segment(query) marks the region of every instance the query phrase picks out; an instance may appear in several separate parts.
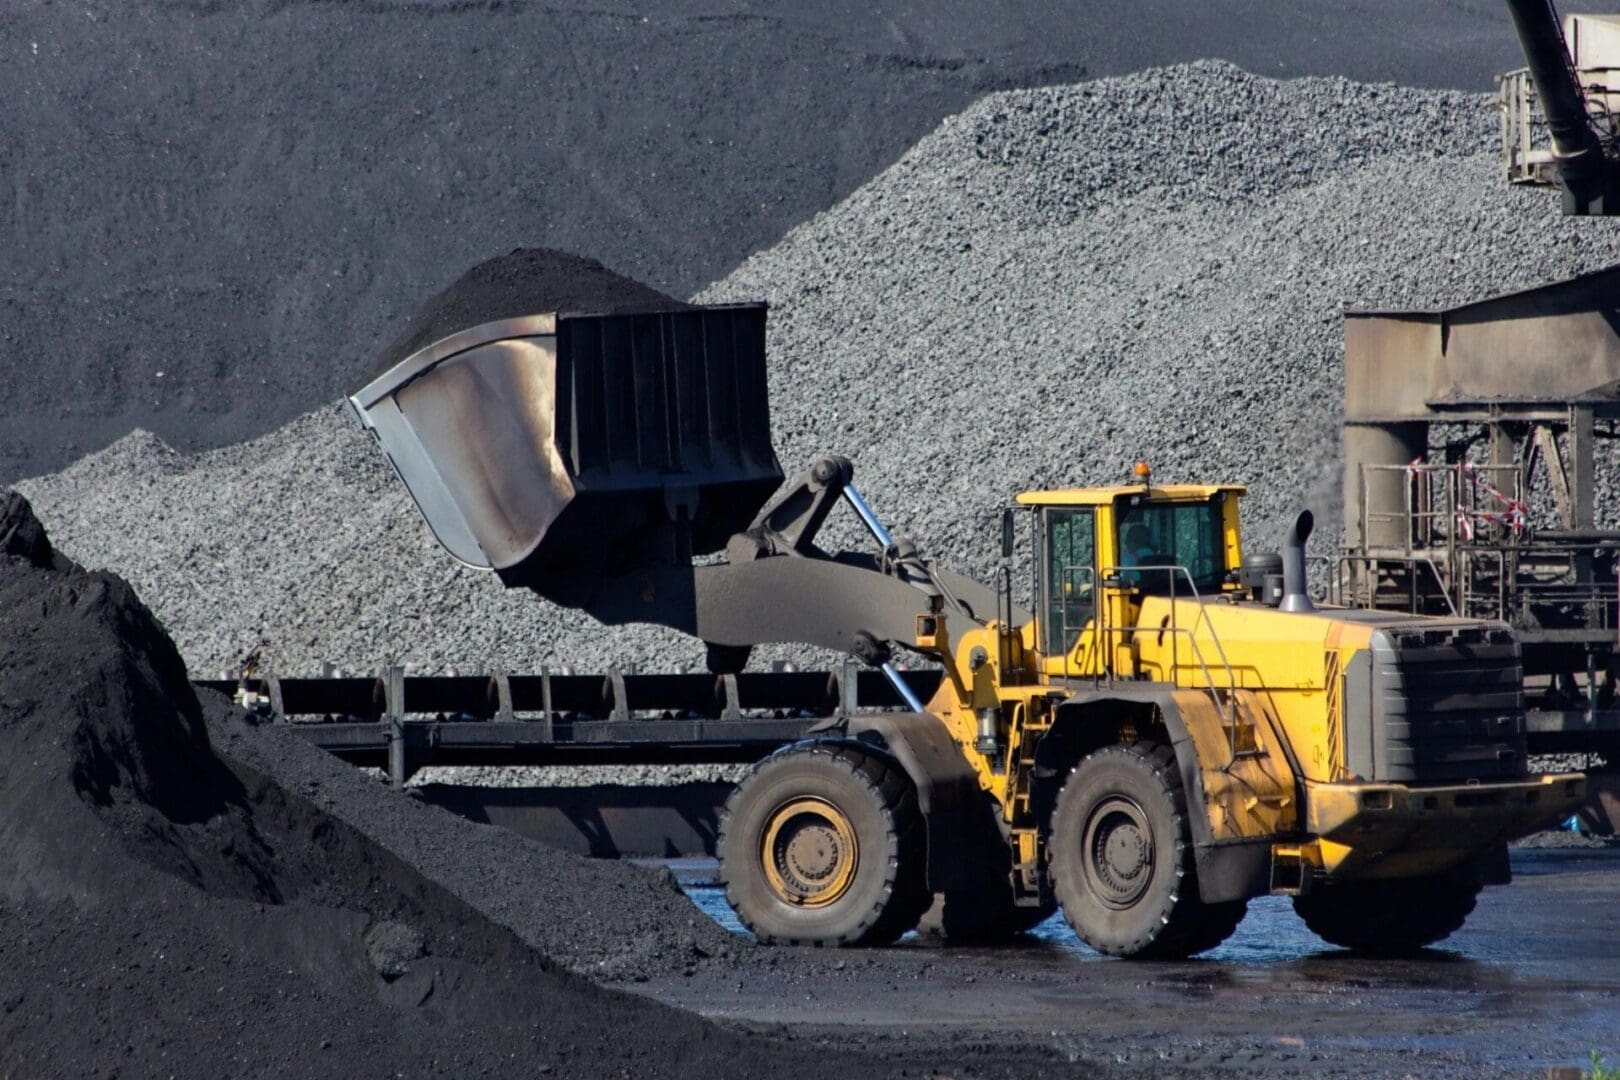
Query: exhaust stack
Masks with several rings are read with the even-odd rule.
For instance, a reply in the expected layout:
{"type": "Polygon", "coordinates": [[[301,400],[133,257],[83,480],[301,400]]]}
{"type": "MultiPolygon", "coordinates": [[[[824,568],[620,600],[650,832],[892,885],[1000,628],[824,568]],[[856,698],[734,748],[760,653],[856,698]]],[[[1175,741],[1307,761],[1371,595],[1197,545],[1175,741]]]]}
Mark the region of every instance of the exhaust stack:
{"type": "Polygon", "coordinates": [[[1310,612],[1316,609],[1309,596],[1305,557],[1305,546],[1314,526],[1314,516],[1310,510],[1304,510],[1297,517],[1288,535],[1283,554],[1284,595],[1280,606],[1281,610],[1291,612],[1310,612]]]}

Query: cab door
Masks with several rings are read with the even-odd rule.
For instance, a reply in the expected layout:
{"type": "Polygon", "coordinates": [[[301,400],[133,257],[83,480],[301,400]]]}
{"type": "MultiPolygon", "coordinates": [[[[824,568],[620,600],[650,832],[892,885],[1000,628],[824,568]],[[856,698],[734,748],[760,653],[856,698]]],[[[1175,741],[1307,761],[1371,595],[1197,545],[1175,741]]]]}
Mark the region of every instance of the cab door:
{"type": "Polygon", "coordinates": [[[1095,623],[1098,592],[1096,515],[1093,507],[1047,506],[1041,510],[1041,557],[1039,561],[1037,590],[1040,597],[1040,650],[1043,654],[1045,673],[1056,676],[1090,674],[1095,666],[1095,623]]]}

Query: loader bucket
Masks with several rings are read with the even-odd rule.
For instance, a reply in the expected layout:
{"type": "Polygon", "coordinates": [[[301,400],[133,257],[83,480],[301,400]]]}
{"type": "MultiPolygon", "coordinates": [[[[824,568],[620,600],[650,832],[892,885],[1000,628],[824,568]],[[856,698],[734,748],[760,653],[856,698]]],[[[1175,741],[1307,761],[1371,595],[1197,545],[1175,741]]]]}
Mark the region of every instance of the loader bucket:
{"type": "Polygon", "coordinates": [[[496,570],[508,585],[524,585],[564,602],[585,583],[654,563],[681,562],[722,548],[730,535],[746,528],[783,478],[771,441],[765,370],[765,304],[701,306],[626,314],[538,314],[480,324],[427,345],[385,370],[349,399],[363,423],[372,430],[441,545],[469,566],[496,570]]]}

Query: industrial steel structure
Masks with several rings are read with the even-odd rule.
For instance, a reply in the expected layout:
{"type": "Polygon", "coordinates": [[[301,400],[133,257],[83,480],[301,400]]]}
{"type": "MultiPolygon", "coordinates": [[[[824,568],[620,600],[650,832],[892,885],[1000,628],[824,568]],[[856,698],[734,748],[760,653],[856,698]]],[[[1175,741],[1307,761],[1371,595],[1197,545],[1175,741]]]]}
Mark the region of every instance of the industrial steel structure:
{"type": "Polygon", "coordinates": [[[1620,17],[1609,15],[1570,15],[1561,26],[1552,0],[1507,0],[1528,66],[1499,76],[1502,154],[1505,176],[1510,183],[1561,187],[1565,214],[1602,216],[1620,213],[1620,17]]]}
{"type": "Polygon", "coordinates": [[[1443,310],[1349,312],[1345,324],[1344,513],[1347,543],[1336,578],[1340,600],[1353,605],[1502,620],[1513,626],[1522,645],[1530,728],[1545,749],[1620,750],[1620,705],[1615,699],[1620,622],[1620,528],[1599,526],[1598,501],[1620,493],[1600,483],[1599,462],[1609,461],[1620,418],[1620,267],[1443,310]]]}

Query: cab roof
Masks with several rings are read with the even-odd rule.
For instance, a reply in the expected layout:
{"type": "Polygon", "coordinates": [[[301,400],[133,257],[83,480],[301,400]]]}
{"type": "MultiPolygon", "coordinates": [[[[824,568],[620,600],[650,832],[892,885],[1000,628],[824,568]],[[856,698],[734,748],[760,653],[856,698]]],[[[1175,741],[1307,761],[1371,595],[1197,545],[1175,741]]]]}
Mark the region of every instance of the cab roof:
{"type": "Polygon", "coordinates": [[[1205,501],[1222,492],[1243,496],[1247,489],[1244,485],[1228,484],[1205,485],[1191,484],[1175,484],[1155,485],[1145,488],[1141,483],[1102,487],[1057,489],[1022,492],[1015,497],[1019,504],[1033,506],[1103,505],[1111,503],[1118,498],[1141,494],[1146,490],[1151,501],[1176,502],[1198,502],[1205,501]]]}

